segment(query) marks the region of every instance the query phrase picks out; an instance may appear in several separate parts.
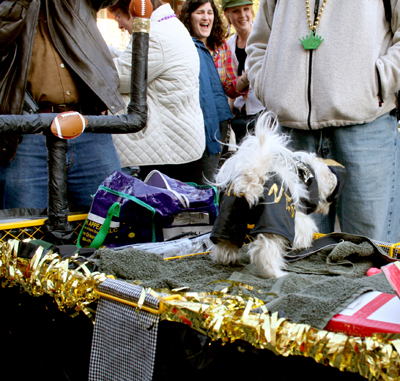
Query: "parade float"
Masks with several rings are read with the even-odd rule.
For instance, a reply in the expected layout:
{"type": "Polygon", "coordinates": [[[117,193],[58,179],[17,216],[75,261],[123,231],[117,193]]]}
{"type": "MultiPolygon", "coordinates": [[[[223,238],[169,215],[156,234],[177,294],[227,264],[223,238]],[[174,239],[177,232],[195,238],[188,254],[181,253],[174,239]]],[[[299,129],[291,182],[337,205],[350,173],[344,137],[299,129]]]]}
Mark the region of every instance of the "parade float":
{"type": "MultiPolygon", "coordinates": [[[[187,185],[204,194],[209,192],[208,210],[204,205],[194,207],[190,200],[191,188],[186,191],[186,206],[162,219],[160,210],[146,208],[146,226],[152,226],[150,238],[142,242],[103,242],[97,247],[82,246],[82,238],[91,239],[88,214],[69,214],[66,199],[63,126],[50,131],[57,114],[38,114],[25,116],[0,115],[0,133],[45,133],[49,149],[49,206],[47,215],[42,218],[7,218],[1,222],[0,268],[2,311],[1,341],[3,345],[2,363],[14,379],[71,380],[173,379],[266,378],[285,380],[294,378],[356,380],[400,380],[400,304],[397,293],[400,281],[398,259],[399,244],[376,242],[366,238],[343,233],[314,236],[313,249],[306,254],[296,253],[296,260],[288,256],[288,275],[280,278],[264,279],[249,261],[244,245],[240,252],[240,263],[234,266],[218,264],[211,259],[212,245],[209,235],[219,204],[217,192],[212,187],[200,189],[192,184],[187,185]],[[370,268],[377,268],[376,275],[365,276],[370,268]]],[[[128,114],[120,116],[85,116],[85,131],[123,133],[139,132],[146,124],[146,73],[149,23],[147,18],[136,18],[133,36],[132,93],[128,114]]],[[[130,228],[139,230],[142,220],[130,228]]],[[[137,194],[133,198],[143,202],[137,194]]],[[[163,188],[162,194],[171,192],[163,188]]]]}

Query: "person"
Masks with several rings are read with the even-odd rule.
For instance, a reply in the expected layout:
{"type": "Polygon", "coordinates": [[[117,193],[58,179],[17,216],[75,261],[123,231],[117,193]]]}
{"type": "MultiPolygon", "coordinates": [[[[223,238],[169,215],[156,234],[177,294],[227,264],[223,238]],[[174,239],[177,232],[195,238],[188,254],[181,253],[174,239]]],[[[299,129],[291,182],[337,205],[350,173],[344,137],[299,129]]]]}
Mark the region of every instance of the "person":
{"type": "Polygon", "coordinates": [[[252,29],[254,13],[252,0],[222,0],[222,8],[229,25],[234,26],[235,32],[227,41],[232,53],[232,57],[237,69],[237,76],[238,78],[237,89],[242,91],[248,87],[247,93],[235,99],[233,105],[233,111],[234,117],[231,124],[232,129],[235,133],[236,143],[239,144],[248,131],[253,130],[259,113],[265,108],[255,95],[251,86],[249,86],[248,73],[246,62],[247,55],[245,49],[247,41],[252,29]]]}
{"type": "Polygon", "coordinates": [[[221,145],[226,139],[229,123],[233,117],[226,96],[236,97],[242,94],[236,90],[236,79],[230,49],[224,40],[225,34],[222,21],[213,0],[186,0],[182,7],[179,17],[191,35],[200,58],[200,103],[204,118],[204,125],[206,133],[206,149],[201,160],[197,163],[202,169],[205,179],[201,179],[202,183],[213,182],[219,163],[222,150],[221,145]]]}
{"type": "MultiPolygon", "coordinates": [[[[147,99],[149,114],[147,126],[145,130],[135,134],[113,135],[114,142],[123,168],[140,166],[140,176],[143,180],[151,170],[157,169],[170,177],[183,181],[191,181],[196,180],[192,171],[187,170],[182,164],[193,162],[201,158],[205,148],[205,141],[204,122],[199,99],[199,73],[200,67],[199,58],[188,31],[177,18],[169,4],[162,5],[161,0],[152,0],[153,10],[150,21],[147,99]]],[[[128,44],[127,49],[120,54],[116,53],[113,60],[120,78],[120,91],[128,104],[130,99],[132,45],[128,44]]],[[[125,29],[132,35],[132,18],[129,12],[130,0],[120,0],[114,5],[108,8],[113,14],[121,29],[125,29]]]]}
{"type": "MultiPolygon", "coordinates": [[[[314,152],[323,157],[334,159],[346,167],[349,176],[336,208],[342,232],[364,236],[384,242],[397,242],[399,238],[400,200],[400,146],[398,126],[396,115],[398,105],[396,95],[400,87],[400,47],[397,36],[400,32],[400,1],[375,1],[363,0],[333,1],[306,0],[305,3],[273,0],[261,0],[247,44],[250,83],[256,95],[266,108],[277,115],[283,133],[289,134],[292,140],[292,148],[314,152]]],[[[321,232],[326,233],[333,231],[334,212],[330,218],[320,222],[321,232]]]]}
{"type": "MultiPolygon", "coordinates": [[[[77,2],[73,0],[29,0],[2,2],[0,9],[0,55],[1,59],[0,82],[0,113],[5,114],[22,114],[25,92],[29,92],[38,106],[39,113],[59,113],[72,110],[88,115],[97,115],[109,109],[114,113],[122,109],[124,105],[118,90],[118,75],[114,67],[111,56],[96,24],[96,14],[101,8],[110,5],[113,1],[85,0],[77,2]]],[[[47,153],[45,135],[29,134],[23,136],[22,141],[18,146],[10,144],[3,147],[0,168],[0,193],[2,202],[1,209],[21,208],[45,209],[48,203],[47,153]]],[[[120,163],[110,134],[85,133],[74,139],[68,141],[67,164],[68,203],[73,208],[89,207],[92,201],[91,196],[104,179],[113,171],[120,169],[120,163]]]]}

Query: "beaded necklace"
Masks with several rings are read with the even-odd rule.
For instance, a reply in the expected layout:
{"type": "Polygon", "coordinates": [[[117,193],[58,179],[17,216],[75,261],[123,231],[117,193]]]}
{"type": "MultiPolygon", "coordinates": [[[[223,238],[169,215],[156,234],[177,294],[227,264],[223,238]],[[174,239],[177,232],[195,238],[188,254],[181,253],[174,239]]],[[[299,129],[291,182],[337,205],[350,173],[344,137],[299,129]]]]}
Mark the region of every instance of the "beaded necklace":
{"type": "Polygon", "coordinates": [[[176,14],[171,14],[173,15],[166,16],[158,20],[158,22],[159,22],[172,18],[177,17],[176,14]]]}
{"type": "Polygon", "coordinates": [[[309,36],[307,35],[301,39],[299,39],[303,46],[306,50],[310,50],[317,49],[324,39],[320,36],[316,34],[316,29],[322,16],[327,0],[323,0],[323,3],[319,11],[315,20],[314,24],[312,24],[311,16],[310,11],[309,0],[305,0],[306,7],[305,5],[307,15],[307,19],[309,26],[311,32],[309,36]]]}

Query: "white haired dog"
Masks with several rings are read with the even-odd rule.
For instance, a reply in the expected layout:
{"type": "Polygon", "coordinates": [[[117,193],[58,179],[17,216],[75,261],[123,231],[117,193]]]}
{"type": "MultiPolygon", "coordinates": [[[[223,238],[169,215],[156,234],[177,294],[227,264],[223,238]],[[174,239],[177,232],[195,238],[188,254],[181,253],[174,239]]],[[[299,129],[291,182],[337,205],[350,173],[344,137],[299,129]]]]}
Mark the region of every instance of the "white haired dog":
{"type": "Polygon", "coordinates": [[[291,249],[303,249],[311,246],[313,236],[318,230],[315,223],[309,214],[313,212],[327,214],[331,202],[337,198],[344,184],[345,168],[333,160],[324,161],[312,153],[291,151],[288,147],[290,137],[277,133],[278,122],[274,114],[267,112],[259,117],[253,135],[247,135],[235,154],[225,161],[217,175],[215,185],[225,190],[220,205],[220,212],[215,223],[210,237],[215,245],[212,256],[215,261],[225,264],[237,263],[239,259],[239,250],[247,238],[250,242],[248,251],[252,263],[260,269],[264,278],[285,276],[285,265],[284,254],[291,249]]]}

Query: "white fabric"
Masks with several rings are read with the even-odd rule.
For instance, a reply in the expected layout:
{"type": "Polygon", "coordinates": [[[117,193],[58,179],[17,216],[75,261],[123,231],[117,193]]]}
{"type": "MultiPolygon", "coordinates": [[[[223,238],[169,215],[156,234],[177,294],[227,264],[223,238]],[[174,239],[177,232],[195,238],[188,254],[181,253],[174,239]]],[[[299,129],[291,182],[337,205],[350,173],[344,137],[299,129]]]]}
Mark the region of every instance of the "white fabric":
{"type": "MultiPolygon", "coordinates": [[[[360,0],[332,1],[327,2],[316,31],[324,40],[315,51],[305,50],[299,40],[310,34],[303,1],[289,1],[261,0],[260,4],[246,48],[250,82],[258,98],[267,109],[274,112],[283,126],[301,129],[315,129],[369,123],[396,107],[396,93],[400,88],[400,0],[391,0],[392,14],[391,26],[385,19],[385,10],[383,1],[360,0]],[[379,104],[379,82],[384,103],[379,104]]],[[[310,1],[310,12],[313,18],[315,1],[310,1]]]]}
{"type": "MultiPolygon", "coordinates": [[[[264,109],[264,107],[260,101],[257,98],[250,84],[249,89],[246,100],[243,96],[241,96],[235,99],[234,103],[234,107],[240,110],[246,103],[246,115],[255,115],[260,111],[264,109]]],[[[229,38],[227,42],[230,48],[232,53],[232,57],[235,63],[236,67],[239,67],[239,62],[236,56],[236,49],[237,33],[229,38]]],[[[248,70],[247,60],[246,58],[245,65],[245,70],[248,70]]]]}
{"type": "MultiPolygon", "coordinates": [[[[164,18],[175,14],[168,3],[154,10],[151,19],[149,49],[147,100],[149,113],[147,126],[145,130],[134,134],[122,135],[113,135],[114,142],[123,167],[127,166],[173,164],[180,164],[200,159],[205,149],[205,135],[204,122],[199,99],[199,75],[200,65],[197,50],[186,28],[176,17],[164,18]]],[[[129,103],[131,63],[131,51],[132,47],[131,42],[125,51],[118,57],[114,58],[114,62],[120,77],[120,92],[125,95],[126,104],[129,103]]]]}

